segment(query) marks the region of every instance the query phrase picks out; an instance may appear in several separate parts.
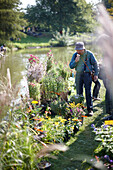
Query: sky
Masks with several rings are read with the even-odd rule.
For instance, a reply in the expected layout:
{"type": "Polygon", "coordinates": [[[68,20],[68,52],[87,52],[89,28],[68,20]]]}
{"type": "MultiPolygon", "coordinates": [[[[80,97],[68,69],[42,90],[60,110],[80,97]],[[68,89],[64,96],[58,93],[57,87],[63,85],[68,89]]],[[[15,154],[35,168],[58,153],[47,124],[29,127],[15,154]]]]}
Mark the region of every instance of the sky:
{"type": "MultiPolygon", "coordinates": [[[[20,0],[22,3],[21,7],[24,8],[26,8],[28,4],[33,5],[37,4],[35,2],[35,0],[20,0]]],[[[95,4],[99,2],[99,0],[86,0],[87,3],[91,2],[95,3],[95,4]]]]}
{"type": "Polygon", "coordinates": [[[35,2],[35,0],[20,0],[22,3],[21,7],[24,8],[26,8],[28,4],[33,5],[37,4],[35,2]]]}

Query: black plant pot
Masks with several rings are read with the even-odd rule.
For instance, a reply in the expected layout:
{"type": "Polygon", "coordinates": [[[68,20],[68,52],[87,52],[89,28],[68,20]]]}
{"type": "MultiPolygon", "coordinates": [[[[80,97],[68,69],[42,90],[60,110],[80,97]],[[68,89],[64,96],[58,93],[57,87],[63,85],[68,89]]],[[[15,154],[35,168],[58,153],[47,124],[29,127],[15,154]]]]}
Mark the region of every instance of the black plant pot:
{"type": "Polygon", "coordinates": [[[64,142],[67,142],[70,138],[70,137],[67,130],[65,132],[64,142]]]}
{"type": "Polygon", "coordinates": [[[74,134],[78,132],[79,130],[80,129],[76,126],[74,126],[74,131],[73,129],[74,134]]]}
{"type": "Polygon", "coordinates": [[[45,161],[43,162],[42,162],[38,164],[38,168],[41,170],[50,170],[51,164],[49,162],[45,161]]]}

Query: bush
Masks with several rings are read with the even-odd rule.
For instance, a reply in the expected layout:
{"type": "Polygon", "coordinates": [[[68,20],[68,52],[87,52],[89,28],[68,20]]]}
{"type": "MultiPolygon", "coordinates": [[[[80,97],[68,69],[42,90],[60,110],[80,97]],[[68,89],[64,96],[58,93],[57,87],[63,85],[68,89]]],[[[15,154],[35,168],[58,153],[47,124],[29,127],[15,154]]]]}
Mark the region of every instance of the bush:
{"type": "Polygon", "coordinates": [[[71,37],[70,39],[70,30],[71,29],[67,28],[67,32],[63,27],[62,34],[60,32],[56,31],[55,35],[54,33],[53,36],[54,38],[51,39],[50,44],[53,46],[62,46],[60,47],[66,46],[73,45],[74,41],[71,37]],[[56,42],[58,43],[53,43],[56,42]]]}

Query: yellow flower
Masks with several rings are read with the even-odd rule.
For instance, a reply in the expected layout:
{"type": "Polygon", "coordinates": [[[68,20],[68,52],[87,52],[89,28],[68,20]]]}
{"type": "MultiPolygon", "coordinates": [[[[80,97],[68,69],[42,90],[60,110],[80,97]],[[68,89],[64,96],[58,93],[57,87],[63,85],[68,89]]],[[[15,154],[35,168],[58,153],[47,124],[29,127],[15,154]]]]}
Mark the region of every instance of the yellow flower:
{"type": "Polygon", "coordinates": [[[45,121],[45,119],[44,118],[40,118],[40,121],[45,121]]]}
{"type": "Polygon", "coordinates": [[[55,125],[59,125],[59,122],[55,122],[55,125]]]}
{"type": "Polygon", "coordinates": [[[66,110],[71,110],[68,108],[66,108],[66,110]]]}
{"type": "Polygon", "coordinates": [[[76,107],[80,107],[80,103],[79,102],[76,106],[76,107]]]}
{"type": "Polygon", "coordinates": [[[67,119],[61,119],[61,121],[63,124],[66,120],[67,119]]]}
{"type": "Polygon", "coordinates": [[[71,119],[74,121],[75,121],[79,120],[76,118],[71,119]]]}
{"type": "Polygon", "coordinates": [[[38,104],[38,101],[33,101],[30,103],[34,104],[38,104]]]}

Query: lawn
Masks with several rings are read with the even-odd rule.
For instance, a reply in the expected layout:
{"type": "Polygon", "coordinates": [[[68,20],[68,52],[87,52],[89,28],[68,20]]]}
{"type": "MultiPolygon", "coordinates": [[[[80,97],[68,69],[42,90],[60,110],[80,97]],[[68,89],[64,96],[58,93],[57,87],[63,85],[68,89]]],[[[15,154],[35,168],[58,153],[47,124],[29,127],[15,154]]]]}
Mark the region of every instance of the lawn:
{"type": "Polygon", "coordinates": [[[39,47],[45,47],[50,46],[49,40],[50,41],[52,37],[53,36],[49,33],[43,33],[43,34],[37,37],[33,37],[33,36],[26,35],[26,37],[22,37],[22,38],[16,41],[12,41],[12,43],[10,45],[14,48],[15,47],[19,49],[23,49],[31,47],[36,47],[34,48],[39,47]]]}

